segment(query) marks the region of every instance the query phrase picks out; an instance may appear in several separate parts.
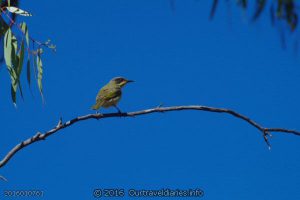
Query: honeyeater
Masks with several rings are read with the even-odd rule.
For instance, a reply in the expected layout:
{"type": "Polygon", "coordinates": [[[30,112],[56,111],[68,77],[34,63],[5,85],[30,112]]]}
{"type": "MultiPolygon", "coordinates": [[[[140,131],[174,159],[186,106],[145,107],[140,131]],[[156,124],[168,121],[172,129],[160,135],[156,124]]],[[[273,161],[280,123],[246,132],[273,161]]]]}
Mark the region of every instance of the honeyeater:
{"type": "Polygon", "coordinates": [[[100,89],[96,98],[96,103],[92,107],[93,110],[97,110],[101,108],[102,107],[107,108],[113,106],[119,111],[117,112],[121,112],[117,105],[121,98],[122,94],[122,87],[123,87],[128,83],[133,82],[135,81],[124,79],[126,78],[120,77],[116,77],[112,79],[111,79],[109,83],[108,83],[100,89]]]}

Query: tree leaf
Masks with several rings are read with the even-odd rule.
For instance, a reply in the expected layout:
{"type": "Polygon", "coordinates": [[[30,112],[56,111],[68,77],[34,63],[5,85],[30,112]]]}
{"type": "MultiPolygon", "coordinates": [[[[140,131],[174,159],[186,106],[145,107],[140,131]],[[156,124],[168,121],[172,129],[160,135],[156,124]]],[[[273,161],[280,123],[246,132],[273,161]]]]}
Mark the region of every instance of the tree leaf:
{"type": "Polygon", "coordinates": [[[16,92],[12,85],[11,86],[11,97],[15,107],[16,107],[16,92]]]}
{"type": "Polygon", "coordinates": [[[12,38],[12,49],[11,56],[12,66],[14,69],[16,73],[16,74],[18,78],[18,74],[19,60],[19,55],[17,53],[17,40],[14,40],[14,35],[12,38]]]}
{"type": "Polygon", "coordinates": [[[12,67],[11,57],[12,47],[12,42],[11,44],[12,37],[12,33],[10,27],[6,32],[4,38],[4,55],[6,64],[8,67],[12,67]]]}
{"type": "Polygon", "coordinates": [[[213,18],[215,14],[218,3],[218,0],[213,0],[213,2],[210,13],[210,19],[214,19],[213,18]]]}
{"type": "Polygon", "coordinates": [[[16,95],[18,82],[17,81],[18,77],[16,72],[12,64],[17,62],[16,59],[17,59],[15,45],[16,42],[10,28],[9,28],[6,33],[4,39],[4,54],[6,65],[10,75],[11,81],[11,94],[13,102],[16,106],[16,95]]]}
{"type": "Polygon", "coordinates": [[[27,80],[30,87],[31,80],[31,76],[30,67],[30,59],[28,59],[27,62],[27,80]]]}
{"type": "Polygon", "coordinates": [[[26,16],[32,16],[32,14],[24,10],[20,9],[16,7],[10,6],[6,7],[6,8],[9,12],[23,16],[24,16],[28,17],[26,16]]]}
{"type": "Polygon", "coordinates": [[[22,30],[25,35],[27,46],[28,48],[29,46],[29,37],[28,28],[25,22],[24,21],[21,25],[21,28],[22,30]]]}
{"type": "Polygon", "coordinates": [[[0,19],[0,37],[1,37],[5,34],[9,27],[6,23],[2,17],[0,19]]]}
{"type": "Polygon", "coordinates": [[[257,20],[263,11],[265,7],[266,3],[266,0],[257,0],[256,3],[256,7],[255,12],[252,18],[253,21],[257,20]]]}
{"type": "Polygon", "coordinates": [[[20,94],[22,98],[23,101],[24,99],[22,89],[21,83],[19,78],[18,84],[18,86],[20,93],[20,94]]]}
{"type": "Polygon", "coordinates": [[[42,63],[41,56],[39,53],[36,57],[36,61],[38,73],[38,78],[37,76],[38,80],[37,78],[38,86],[39,90],[43,100],[43,90],[42,83],[43,71],[43,67],[42,63]]]}
{"type": "Polygon", "coordinates": [[[272,25],[273,27],[275,24],[275,14],[274,5],[272,4],[270,8],[270,17],[272,25]]]}
{"type": "Polygon", "coordinates": [[[19,77],[20,75],[21,74],[23,65],[25,49],[24,41],[22,41],[21,46],[21,47],[20,51],[19,56],[18,68],[17,71],[19,77]]]}
{"type": "Polygon", "coordinates": [[[248,8],[247,7],[248,1],[246,0],[237,0],[237,4],[239,5],[244,9],[248,8]]]}
{"type": "Polygon", "coordinates": [[[21,96],[24,101],[24,99],[22,89],[21,83],[20,79],[23,66],[24,59],[24,55],[25,47],[24,42],[22,39],[21,48],[19,52],[19,55],[17,56],[18,60],[17,58],[18,62],[18,66],[16,70],[17,76],[17,82],[21,96]]]}

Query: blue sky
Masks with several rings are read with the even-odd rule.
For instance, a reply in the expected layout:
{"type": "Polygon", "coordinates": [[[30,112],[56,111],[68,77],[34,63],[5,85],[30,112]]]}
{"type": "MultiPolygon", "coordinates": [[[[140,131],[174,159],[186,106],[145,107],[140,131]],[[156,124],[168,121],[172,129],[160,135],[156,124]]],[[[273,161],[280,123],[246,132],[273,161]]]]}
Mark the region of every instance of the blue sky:
{"type": "MultiPolygon", "coordinates": [[[[34,83],[32,89],[33,95],[25,88],[25,102],[18,97],[18,109],[14,108],[10,98],[9,76],[5,68],[0,67],[1,90],[0,95],[1,125],[0,156],[4,156],[14,145],[40,131],[47,131],[57,124],[60,117],[65,121],[77,116],[91,113],[90,108],[100,87],[116,76],[124,76],[137,82],[124,88],[123,97],[119,105],[122,111],[132,111],[154,107],[162,103],[166,106],[195,104],[233,109],[252,118],[266,127],[281,127],[300,130],[299,120],[300,62],[290,48],[286,51],[281,49],[279,37],[275,29],[271,27],[267,14],[257,24],[249,23],[245,15],[233,6],[230,15],[225,6],[219,8],[213,21],[208,20],[211,1],[177,0],[175,13],[170,9],[169,1],[128,1],[106,0],[87,3],[79,0],[58,2],[29,0],[22,3],[22,8],[35,14],[30,18],[18,18],[28,22],[31,36],[40,40],[51,39],[57,46],[57,53],[46,52],[43,56],[44,70],[44,93],[46,101],[44,106],[34,83]]],[[[44,199],[93,199],[92,192],[95,188],[153,189],[168,188],[202,188],[206,194],[202,199],[259,200],[288,198],[292,200],[300,198],[300,180],[299,137],[282,133],[274,133],[271,142],[273,149],[269,151],[258,131],[244,122],[223,114],[191,111],[147,115],[133,118],[116,118],[81,122],[19,152],[0,172],[9,179],[8,183],[0,182],[1,197],[4,189],[16,190],[39,189],[44,191],[44,199]]],[[[113,108],[101,112],[116,112],[113,108]]],[[[25,75],[23,87],[27,88],[25,75]]]]}

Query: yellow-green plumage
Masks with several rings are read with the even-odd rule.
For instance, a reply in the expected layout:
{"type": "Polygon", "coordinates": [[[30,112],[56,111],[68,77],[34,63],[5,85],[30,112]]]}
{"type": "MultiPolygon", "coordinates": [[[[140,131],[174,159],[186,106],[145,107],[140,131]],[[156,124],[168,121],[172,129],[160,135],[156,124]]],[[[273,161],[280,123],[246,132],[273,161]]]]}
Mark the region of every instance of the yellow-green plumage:
{"type": "Polygon", "coordinates": [[[96,103],[92,108],[95,110],[99,109],[101,107],[108,108],[108,107],[117,105],[117,104],[121,98],[121,93],[122,95],[121,88],[117,85],[108,84],[101,88],[96,98],[96,103]]]}
{"type": "Polygon", "coordinates": [[[100,89],[96,98],[96,101],[95,105],[92,106],[92,109],[97,110],[101,108],[102,107],[107,108],[113,106],[115,106],[116,107],[121,98],[122,94],[122,92],[121,90],[123,86],[130,82],[134,82],[132,81],[124,79],[126,78],[119,77],[115,77],[117,78],[113,78],[110,82],[100,89]]]}

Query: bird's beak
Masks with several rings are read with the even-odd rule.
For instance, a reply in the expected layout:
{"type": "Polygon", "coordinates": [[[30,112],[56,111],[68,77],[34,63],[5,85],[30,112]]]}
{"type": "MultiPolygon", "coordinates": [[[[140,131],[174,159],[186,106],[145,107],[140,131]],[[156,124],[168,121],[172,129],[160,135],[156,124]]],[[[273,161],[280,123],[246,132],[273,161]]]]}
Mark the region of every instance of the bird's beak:
{"type": "Polygon", "coordinates": [[[132,80],[131,80],[127,80],[127,83],[136,82],[132,80]]]}

